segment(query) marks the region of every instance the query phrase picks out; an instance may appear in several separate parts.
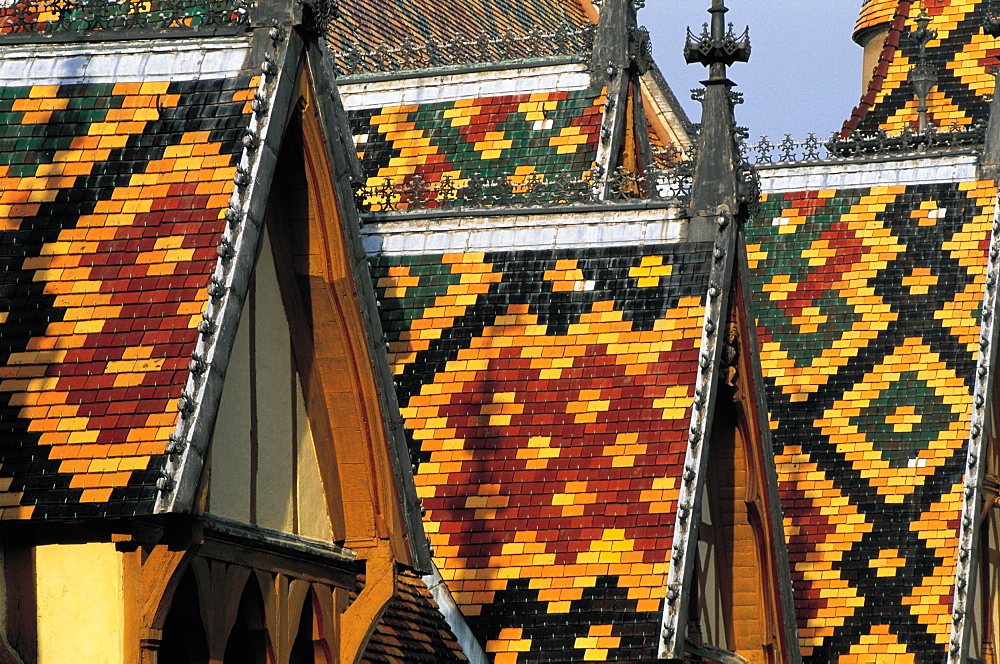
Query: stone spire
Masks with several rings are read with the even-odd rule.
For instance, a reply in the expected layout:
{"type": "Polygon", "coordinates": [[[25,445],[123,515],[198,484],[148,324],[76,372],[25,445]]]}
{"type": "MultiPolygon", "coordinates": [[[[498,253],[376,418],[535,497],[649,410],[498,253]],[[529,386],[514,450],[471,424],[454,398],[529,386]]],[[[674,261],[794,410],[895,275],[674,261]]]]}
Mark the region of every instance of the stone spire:
{"type": "Polygon", "coordinates": [[[705,295],[705,315],[700,346],[699,370],[685,456],[684,480],[678,494],[677,511],[658,654],[661,658],[682,660],[689,645],[687,636],[691,621],[690,609],[697,600],[695,571],[698,555],[698,528],[711,442],[723,347],[718,332],[727,321],[740,224],[746,212],[741,209],[741,194],[745,195],[733,108],[736,96],[731,89],[735,84],[727,77],[727,68],[735,62],[747,62],[750,54],[748,31],[737,37],[730,26],[726,27],[724,0],[711,0],[711,25],[705,25],[700,37],[689,32],[683,55],[688,63],[701,63],[710,69],[702,102],[702,118],[689,211],[688,240],[696,242],[710,242],[714,244],[709,286],[705,295]]]}
{"type": "Polygon", "coordinates": [[[725,15],[728,11],[723,0],[712,0],[710,28],[707,23],[699,37],[689,32],[683,55],[688,63],[700,63],[708,67],[710,77],[702,82],[705,87],[702,109],[702,119],[692,192],[691,209],[693,217],[721,213],[736,214],[740,180],[737,170],[740,161],[733,107],[736,96],[731,90],[735,83],[727,77],[727,68],[735,62],[747,62],[750,55],[748,30],[738,37],[733,33],[732,23],[726,28],[725,15]]]}

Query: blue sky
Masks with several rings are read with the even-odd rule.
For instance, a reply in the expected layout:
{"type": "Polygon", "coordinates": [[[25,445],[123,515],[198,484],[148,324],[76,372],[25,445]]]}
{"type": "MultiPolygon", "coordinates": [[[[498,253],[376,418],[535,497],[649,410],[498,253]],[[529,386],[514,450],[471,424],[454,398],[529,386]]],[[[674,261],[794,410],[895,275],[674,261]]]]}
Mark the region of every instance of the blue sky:
{"type": "MultiPolygon", "coordinates": [[[[736,108],[738,124],[749,127],[752,141],[764,133],[774,142],[788,132],[799,140],[811,131],[825,139],[845,121],[861,96],[861,48],[850,39],[862,0],[727,0],[728,18],[739,31],[749,24],[752,46],[751,61],[747,64],[735,64],[728,73],[745,97],[746,103],[736,108]]],[[[703,66],[684,64],[682,53],[686,27],[698,32],[709,17],[707,10],[712,0],[646,0],[646,7],[639,12],[639,22],[650,30],[655,58],[671,87],[694,122],[700,119],[698,104],[690,100],[690,91],[705,75],[703,66]]]]}

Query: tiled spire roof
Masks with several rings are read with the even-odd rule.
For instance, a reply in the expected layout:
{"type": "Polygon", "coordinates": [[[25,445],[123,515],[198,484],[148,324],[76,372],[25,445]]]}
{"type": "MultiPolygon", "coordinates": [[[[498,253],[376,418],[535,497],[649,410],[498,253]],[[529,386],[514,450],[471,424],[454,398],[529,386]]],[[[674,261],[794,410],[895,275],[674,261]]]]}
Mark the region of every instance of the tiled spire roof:
{"type": "MultiPolygon", "coordinates": [[[[440,664],[468,662],[449,626],[445,621],[427,586],[421,578],[410,572],[403,572],[398,575],[396,593],[375,627],[361,660],[361,664],[440,664]]],[[[359,582],[363,587],[364,579],[361,575],[359,582]]]]}
{"type": "MultiPolygon", "coordinates": [[[[986,3],[979,0],[934,0],[926,3],[926,11],[931,19],[929,28],[938,32],[938,37],[927,44],[927,60],[938,81],[931,90],[927,102],[930,123],[941,127],[967,127],[985,122],[988,110],[984,96],[993,92],[994,80],[988,69],[997,63],[998,49],[993,38],[983,33],[982,24],[986,3]]],[[[914,19],[921,10],[920,3],[909,0],[897,0],[888,33],[873,76],[863,97],[844,127],[845,135],[855,131],[870,133],[882,130],[893,134],[918,125],[917,109],[918,103],[911,84],[907,80],[915,63],[918,46],[908,35],[915,29],[914,19]]]]}
{"type": "Polygon", "coordinates": [[[899,4],[899,0],[864,0],[863,4],[856,23],[854,34],[856,39],[862,32],[888,24],[892,19],[899,4]]]}

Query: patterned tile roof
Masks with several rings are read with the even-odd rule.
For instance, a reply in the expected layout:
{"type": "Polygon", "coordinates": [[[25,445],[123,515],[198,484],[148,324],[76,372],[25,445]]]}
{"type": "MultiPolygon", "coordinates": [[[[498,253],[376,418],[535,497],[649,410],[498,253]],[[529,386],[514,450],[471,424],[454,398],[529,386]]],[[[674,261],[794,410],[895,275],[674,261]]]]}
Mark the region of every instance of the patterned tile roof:
{"type": "Polygon", "coordinates": [[[350,43],[374,49],[380,46],[399,47],[406,38],[419,45],[431,38],[440,43],[458,36],[472,39],[484,32],[494,38],[509,33],[522,35],[536,29],[552,34],[562,26],[579,27],[589,22],[580,0],[523,0],[519,2],[509,2],[502,0],[452,0],[448,2],[421,0],[339,0],[341,17],[330,24],[328,42],[335,51],[344,50],[350,43]]]}
{"type": "MultiPolygon", "coordinates": [[[[927,3],[926,10],[932,20],[929,27],[938,32],[938,37],[927,45],[928,61],[937,74],[937,83],[928,96],[929,115],[932,123],[944,127],[958,126],[965,127],[986,121],[988,106],[984,96],[993,92],[994,80],[987,70],[997,64],[997,55],[1000,51],[993,38],[982,33],[983,3],[979,0],[941,0],[927,3]]],[[[868,133],[881,129],[893,134],[918,124],[916,96],[906,79],[916,60],[917,47],[907,34],[916,28],[913,20],[921,9],[920,3],[909,0],[898,0],[883,51],[867,91],[845,126],[847,132],[855,129],[868,133]]]]}
{"type": "MultiPolygon", "coordinates": [[[[417,664],[425,662],[431,664],[468,661],[451,630],[439,610],[428,588],[422,579],[410,573],[400,573],[397,582],[397,593],[383,614],[370,639],[361,661],[365,664],[417,664]]],[[[360,580],[363,585],[364,579],[363,575],[360,580]]]]}
{"type": "Polygon", "coordinates": [[[462,186],[474,172],[491,179],[505,173],[516,178],[566,176],[581,177],[590,171],[596,155],[604,102],[603,93],[592,89],[483,97],[462,100],[350,110],[349,117],[358,152],[369,186],[380,186],[387,178],[395,183],[409,182],[418,177],[425,182],[439,182],[450,177],[456,186],[462,186]]]}
{"type": "Polygon", "coordinates": [[[514,662],[521,652],[532,661],[631,661],[655,658],[681,472],[695,382],[711,243],[630,247],[371,257],[403,413],[411,439],[418,491],[427,510],[425,525],[440,571],[474,632],[495,662],[514,662]]]}
{"type": "Polygon", "coordinates": [[[856,23],[855,34],[856,35],[865,30],[889,23],[895,13],[900,0],[864,0],[856,23]]]}
{"type": "Polygon", "coordinates": [[[763,197],[763,220],[748,229],[749,252],[754,279],[761,338],[761,361],[767,386],[803,654],[808,662],[861,661],[940,661],[949,638],[965,458],[992,210],[998,191],[992,181],[768,194],[763,197]]]}
{"type": "Polygon", "coordinates": [[[257,80],[242,75],[187,81],[177,74],[174,79],[121,83],[80,82],[60,85],[4,85],[0,90],[0,355],[0,517],[5,518],[77,518],[151,513],[166,443],[178,417],[176,402],[185,383],[210,276],[214,268],[239,147],[257,80]]]}

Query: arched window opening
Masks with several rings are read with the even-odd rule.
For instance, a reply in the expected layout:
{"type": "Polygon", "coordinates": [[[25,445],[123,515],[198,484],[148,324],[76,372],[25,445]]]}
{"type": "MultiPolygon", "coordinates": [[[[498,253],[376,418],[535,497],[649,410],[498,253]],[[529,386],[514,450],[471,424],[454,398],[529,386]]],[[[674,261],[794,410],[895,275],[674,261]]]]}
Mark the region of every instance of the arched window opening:
{"type": "Polygon", "coordinates": [[[223,659],[224,664],[271,664],[274,660],[273,653],[266,629],[263,598],[255,580],[252,577],[245,587],[241,597],[236,620],[229,637],[223,659]]]}
{"type": "Polygon", "coordinates": [[[300,616],[298,630],[292,648],[289,664],[332,664],[333,660],[325,639],[320,625],[317,624],[316,617],[319,613],[318,606],[314,595],[311,591],[307,596],[300,616]]]}
{"type": "Polygon", "coordinates": [[[174,594],[162,631],[162,641],[157,658],[158,664],[208,664],[209,654],[207,639],[202,621],[197,586],[193,575],[189,570],[183,577],[174,594]]]}

